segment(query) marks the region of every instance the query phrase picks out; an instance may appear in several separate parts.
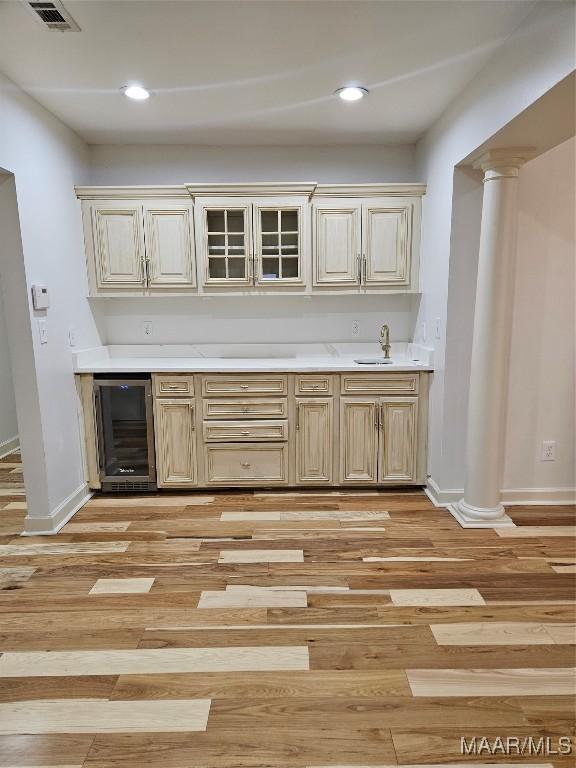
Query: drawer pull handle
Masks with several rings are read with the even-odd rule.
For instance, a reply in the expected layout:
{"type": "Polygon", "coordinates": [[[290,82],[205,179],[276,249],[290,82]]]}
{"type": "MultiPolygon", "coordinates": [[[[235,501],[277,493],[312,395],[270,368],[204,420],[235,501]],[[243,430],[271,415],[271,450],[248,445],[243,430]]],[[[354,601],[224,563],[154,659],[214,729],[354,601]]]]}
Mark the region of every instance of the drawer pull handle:
{"type": "Polygon", "coordinates": [[[242,462],[241,465],[244,468],[248,468],[252,465],[248,462],[242,462]]]}
{"type": "Polygon", "coordinates": [[[319,385],[318,384],[314,384],[311,386],[312,390],[316,390],[319,389],[319,385]]]}
{"type": "Polygon", "coordinates": [[[247,431],[241,431],[241,434],[244,435],[250,435],[250,432],[246,430],[247,431]]]}
{"type": "Polygon", "coordinates": [[[245,413],[249,412],[249,407],[243,407],[242,410],[243,413],[245,413]]]}
{"type": "Polygon", "coordinates": [[[248,389],[249,385],[247,384],[241,384],[240,387],[242,389],[248,389]]]}
{"type": "Polygon", "coordinates": [[[166,385],[168,389],[174,390],[179,388],[179,385],[175,384],[169,384],[171,385],[166,385]]]}

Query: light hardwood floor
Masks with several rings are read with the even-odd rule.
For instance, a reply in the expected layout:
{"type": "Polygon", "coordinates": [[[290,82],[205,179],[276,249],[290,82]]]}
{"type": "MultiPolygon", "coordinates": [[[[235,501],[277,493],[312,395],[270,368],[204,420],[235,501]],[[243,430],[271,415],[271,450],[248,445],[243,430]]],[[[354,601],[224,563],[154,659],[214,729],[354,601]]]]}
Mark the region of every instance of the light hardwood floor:
{"type": "Polygon", "coordinates": [[[508,509],[518,527],[503,537],[495,530],[465,530],[419,492],[229,493],[93,499],[55,538],[19,537],[26,508],[18,453],[0,460],[0,768],[334,768],[482,764],[573,766],[573,756],[461,754],[461,738],[550,737],[553,748],[559,736],[573,737],[575,642],[574,509],[564,507],[508,509]]]}

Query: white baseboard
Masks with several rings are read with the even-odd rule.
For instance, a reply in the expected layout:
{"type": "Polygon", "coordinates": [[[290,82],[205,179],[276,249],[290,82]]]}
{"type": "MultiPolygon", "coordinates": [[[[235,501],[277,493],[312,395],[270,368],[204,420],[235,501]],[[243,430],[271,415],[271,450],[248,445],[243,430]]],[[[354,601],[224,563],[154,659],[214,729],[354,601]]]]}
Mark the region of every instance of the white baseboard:
{"type": "Polygon", "coordinates": [[[0,458],[3,458],[7,455],[11,454],[19,448],[20,444],[18,435],[15,436],[4,441],[0,442],[0,458]]]}
{"type": "MultiPolygon", "coordinates": [[[[576,488],[553,488],[509,489],[502,489],[501,494],[501,503],[505,506],[532,505],[563,505],[576,503],[576,488]]],[[[436,507],[446,507],[457,502],[463,497],[464,489],[441,489],[432,477],[428,477],[427,484],[424,490],[432,502],[436,507]]]]}
{"type": "Polygon", "coordinates": [[[504,506],[527,505],[563,505],[576,504],[576,488],[533,488],[531,489],[505,489],[501,491],[501,501],[504,506]]]}
{"type": "Polygon", "coordinates": [[[463,495],[463,489],[440,489],[439,487],[432,477],[427,478],[427,484],[424,489],[427,495],[436,507],[445,507],[460,500],[463,495]]]}
{"type": "Polygon", "coordinates": [[[26,517],[24,522],[25,528],[22,536],[41,535],[53,535],[57,533],[90,498],[93,494],[85,482],[83,483],[56,508],[51,516],[43,517],[26,517]]]}

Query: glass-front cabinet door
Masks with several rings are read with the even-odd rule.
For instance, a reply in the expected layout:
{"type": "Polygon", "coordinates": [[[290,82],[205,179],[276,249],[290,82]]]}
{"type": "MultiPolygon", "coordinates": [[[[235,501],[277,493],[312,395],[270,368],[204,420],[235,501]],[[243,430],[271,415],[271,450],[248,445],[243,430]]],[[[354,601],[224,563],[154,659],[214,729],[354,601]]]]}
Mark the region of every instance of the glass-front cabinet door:
{"type": "Polygon", "coordinates": [[[256,204],[254,208],[255,228],[255,282],[260,285],[274,283],[302,283],[302,212],[299,206],[270,207],[256,204]]]}
{"type": "Polygon", "coordinates": [[[253,277],[250,206],[226,206],[206,204],[202,208],[202,229],[204,240],[204,284],[208,286],[213,285],[252,285],[253,277]]]}

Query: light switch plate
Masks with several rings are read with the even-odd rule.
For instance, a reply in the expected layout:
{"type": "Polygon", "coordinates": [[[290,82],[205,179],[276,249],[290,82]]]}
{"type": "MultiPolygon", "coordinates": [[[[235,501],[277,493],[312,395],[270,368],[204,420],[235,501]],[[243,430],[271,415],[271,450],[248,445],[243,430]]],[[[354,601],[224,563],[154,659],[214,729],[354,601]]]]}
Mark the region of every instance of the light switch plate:
{"type": "Polygon", "coordinates": [[[48,344],[48,331],[46,319],[40,317],[37,321],[39,336],[41,344],[48,344]]]}

